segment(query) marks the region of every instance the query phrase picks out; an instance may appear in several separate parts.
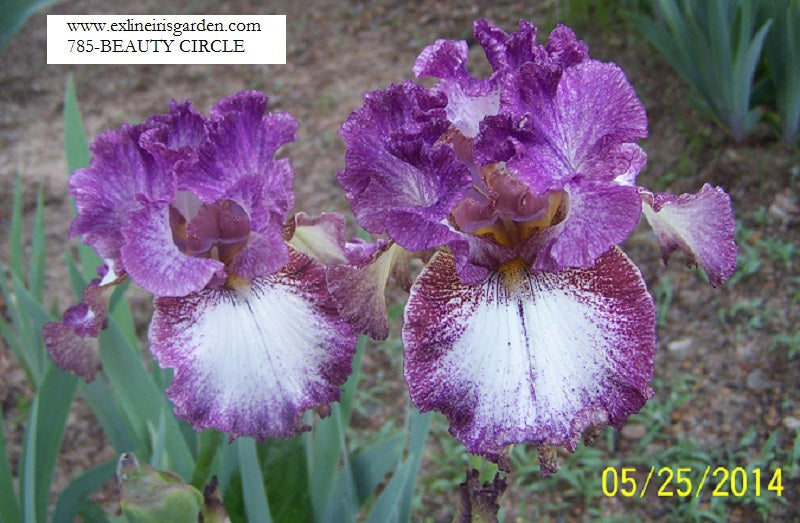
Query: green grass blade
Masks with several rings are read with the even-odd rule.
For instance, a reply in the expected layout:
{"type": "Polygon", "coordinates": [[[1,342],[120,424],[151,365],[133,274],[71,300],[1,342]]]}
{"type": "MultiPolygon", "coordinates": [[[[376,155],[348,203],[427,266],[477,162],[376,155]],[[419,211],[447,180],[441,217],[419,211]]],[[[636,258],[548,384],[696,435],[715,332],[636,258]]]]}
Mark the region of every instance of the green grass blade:
{"type": "MultiPolygon", "coordinates": [[[[73,79],[70,75],[65,89],[63,117],[64,121],[65,151],[67,162],[67,170],[69,175],[77,169],[88,167],[90,160],[90,154],[88,142],[82,120],[73,79]]],[[[82,244],[79,248],[79,257],[82,270],[85,279],[90,280],[96,277],[96,268],[103,262],[92,249],[82,244]]],[[[73,215],[75,210],[73,205],[73,215]]]]}
{"type": "Polygon", "coordinates": [[[242,481],[244,503],[248,521],[266,523],[273,523],[264,486],[264,482],[254,440],[250,438],[241,438],[236,442],[242,481]]]}
{"type": "Polygon", "coordinates": [[[341,459],[339,424],[334,417],[339,415],[338,410],[334,404],[334,410],[331,416],[318,421],[311,432],[303,434],[304,441],[309,452],[307,465],[312,504],[316,520],[320,521],[326,511],[333,489],[337,472],[341,459]]]}
{"type": "Polygon", "coordinates": [[[32,406],[26,431],[23,449],[23,462],[20,467],[20,494],[24,521],[37,523],[46,521],[47,510],[53,473],[61,446],[66,420],[77,383],[77,377],[65,372],[50,364],[32,406]]]}
{"type": "Polygon", "coordinates": [[[166,460],[165,452],[166,442],[166,417],[163,410],[160,414],[157,428],[148,422],[148,431],[150,435],[150,446],[152,450],[150,460],[150,465],[154,468],[163,470],[170,468],[166,460]]]}
{"type": "Polygon", "coordinates": [[[87,167],[89,163],[90,156],[88,144],[77,100],[77,96],[73,78],[69,76],[65,90],[63,116],[64,122],[65,144],[65,152],[67,161],[68,173],[72,173],[76,169],[87,167]]]}
{"type": "Polygon", "coordinates": [[[195,465],[190,484],[202,492],[208,480],[213,462],[223,438],[222,433],[212,429],[207,429],[199,434],[199,448],[195,465]]]}
{"type": "Polygon", "coordinates": [[[393,523],[399,521],[400,501],[411,471],[411,461],[402,461],[395,470],[392,478],[377,500],[370,513],[367,519],[367,523],[393,523]]]}
{"type": "Polygon", "coordinates": [[[354,456],[352,460],[352,468],[357,490],[357,498],[359,506],[363,504],[386,476],[396,465],[402,457],[406,438],[405,434],[397,434],[381,440],[365,448],[354,456]]]}
{"type": "Polygon", "coordinates": [[[100,333],[100,354],[104,370],[118,395],[123,411],[130,421],[137,447],[136,451],[145,459],[151,456],[150,440],[147,430],[148,424],[154,427],[158,426],[163,411],[166,415],[165,419],[167,433],[165,444],[171,470],[179,474],[183,479],[188,481],[194,468],[194,461],[176,421],[166,400],[144,367],[137,347],[133,346],[114,321],[110,319],[108,328],[100,333]]]}
{"type": "Polygon", "coordinates": [[[92,413],[97,419],[101,426],[104,434],[114,448],[116,453],[133,452],[136,448],[134,435],[124,419],[120,416],[121,408],[116,402],[113,390],[101,377],[88,384],[82,382],[79,386],[79,391],[86,401],[92,413]]]}
{"type": "Polygon", "coordinates": [[[132,345],[138,345],[138,340],[136,333],[135,325],[129,303],[126,297],[126,292],[130,285],[131,280],[127,280],[116,287],[109,300],[109,316],[113,319],[132,345]]]}
{"type": "MultiPolygon", "coordinates": [[[[0,335],[22,366],[30,383],[35,383],[34,378],[30,367],[25,356],[25,353],[18,334],[12,326],[0,314],[0,335]]],[[[0,278],[0,283],[2,283],[2,278],[0,278]]]]}
{"type": "Polygon", "coordinates": [[[421,465],[425,442],[427,440],[432,413],[420,414],[416,409],[412,407],[411,420],[411,432],[409,440],[409,453],[407,460],[410,464],[409,473],[405,483],[403,493],[400,500],[399,515],[399,521],[409,521],[412,502],[415,492],[418,473],[421,465]]]}
{"type": "MultiPolygon", "coordinates": [[[[330,424],[337,424],[336,433],[338,439],[339,453],[341,457],[341,472],[337,473],[339,466],[339,460],[333,463],[334,475],[331,489],[325,506],[325,510],[320,521],[353,521],[358,511],[357,493],[345,439],[345,430],[339,404],[335,403],[330,418],[330,424]]],[[[315,514],[318,519],[320,514],[315,514]]]]}
{"type": "Polygon", "coordinates": [[[17,172],[14,179],[14,189],[12,201],[11,220],[9,238],[9,268],[12,274],[21,278],[24,277],[23,270],[23,243],[22,239],[23,221],[22,199],[23,195],[21,177],[21,173],[17,172]]]}
{"type": "Polygon", "coordinates": [[[29,268],[28,277],[28,287],[33,295],[40,303],[43,302],[44,279],[45,269],[45,237],[44,214],[44,192],[40,185],[37,196],[36,210],[32,235],[32,241],[29,268]]]}
{"type": "Polygon", "coordinates": [[[5,435],[3,425],[3,416],[0,415],[0,520],[4,523],[21,523],[21,513],[15,495],[15,491],[11,469],[7,453],[5,435]]]}
{"type": "Polygon", "coordinates": [[[411,508],[419,469],[432,415],[431,413],[421,414],[412,406],[410,414],[410,425],[407,456],[405,460],[398,463],[392,478],[387,486],[376,501],[366,523],[403,522],[409,521],[411,508]]]}
{"type": "Polygon", "coordinates": [[[68,523],[73,522],[91,493],[98,489],[110,478],[114,476],[117,462],[116,458],[107,462],[89,469],[73,480],[60,494],[56,503],[52,519],[52,523],[68,523]]]}
{"type": "Polygon", "coordinates": [[[0,5],[0,53],[11,39],[24,25],[29,18],[38,11],[52,4],[58,0],[4,0],[0,5]]]}
{"type": "Polygon", "coordinates": [[[76,301],[80,301],[82,298],[82,292],[86,285],[86,281],[83,276],[75,261],[69,253],[64,253],[64,259],[68,267],[70,276],[70,281],[76,301]]]}
{"type": "Polygon", "coordinates": [[[49,360],[49,356],[46,351],[41,333],[44,325],[55,320],[38,300],[25,288],[22,280],[13,274],[12,279],[18,312],[24,316],[14,323],[21,336],[26,358],[30,366],[35,380],[33,384],[38,388],[44,376],[49,360]]]}
{"type": "Polygon", "coordinates": [[[270,439],[266,444],[259,446],[258,450],[262,460],[266,487],[271,515],[275,523],[291,523],[301,521],[314,521],[306,469],[302,465],[305,451],[301,438],[290,438],[288,439],[270,439]]]}
{"type": "Polygon", "coordinates": [[[786,146],[796,146],[800,135],[800,48],[800,0],[790,0],[785,13],[785,19],[782,24],[779,19],[775,19],[776,26],[769,37],[772,41],[771,50],[773,57],[770,61],[773,65],[777,95],[777,106],[780,114],[782,131],[782,140],[786,146]],[[776,31],[780,27],[780,32],[776,31]]]}
{"type": "Polygon", "coordinates": [[[350,416],[353,406],[353,398],[360,376],[361,361],[368,339],[365,335],[360,335],[356,346],[356,350],[353,362],[353,371],[343,387],[339,403],[340,407],[340,412],[342,423],[346,426],[349,424],[350,416]]]}

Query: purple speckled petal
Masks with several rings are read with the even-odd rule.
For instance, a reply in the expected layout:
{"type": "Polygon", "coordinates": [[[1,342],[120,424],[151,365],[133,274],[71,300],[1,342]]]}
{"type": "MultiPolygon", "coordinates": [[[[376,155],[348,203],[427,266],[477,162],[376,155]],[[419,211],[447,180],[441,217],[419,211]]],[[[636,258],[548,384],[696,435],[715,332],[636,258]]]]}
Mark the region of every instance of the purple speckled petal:
{"type": "Polygon", "coordinates": [[[637,225],[641,214],[641,200],[635,187],[582,180],[568,184],[565,188],[567,192],[568,210],[565,220],[546,231],[553,238],[551,243],[541,251],[532,268],[542,270],[558,270],[563,267],[592,267],[596,259],[612,247],[619,244],[626,239],[637,225]]]}
{"type": "MultiPolygon", "coordinates": [[[[458,161],[454,152],[448,145],[436,143],[448,127],[441,108],[442,100],[430,94],[423,88],[409,82],[365,95],[365,105],[353,113],[339,131],[347,144],[346,169],[339,173],[339,182],[346,190],[354,213],[360,225],[371,233],[383,233],[386,229],[386,219],[395,211],[411,212],[432,223],[439,223],[447,217],[451,209],[471,184],[472,176],[468,167],[458,161]]],[[[395,237],[396,241],[404,246],[405,238],[395,237]]]]}
{"type": "Polygon", "coordinates": [[[69,179],[70,194],[75,198],[77,213],[70,230],[71,237],[83,235],[83,241],[90,246],[120,275],[125,269],[120,259],[120,249],[123,243],[122,229],[129,221],[129,214],[141,208],[141,199],[148,201],[165,201],[172,197],[174,188],[171,174],[162,170],[152,156],[139,146],[139,139],[145,128],[141,126],[124,126],[119,130],[108,131],[99,136],[91,145],[92,156],[89,168],[76,170],[69,179]]]}
{"type": "Polygon", "coordinates": [[[586,43],[577,39],[575,33],[568,27],[559,23],[549,36],[548,42],[545,48],[550,63],[562,70],[572,66],[576,65],[589,59],[588,48],[586,43]]]}
{"type": "Polygon", "coordinates": [[[267,98],[259,92],[241,92],[218,103],[211,111],[212,119],[210,123],[210,146],[201,150],[200,161],[196,164],[177,170],[178,188],[191,191],[203,201],[210,202],[218,199],[244,177],[261,177],[270,189],[270,203],[282,220],[293,205],[293,172],[287,160],[274,160],[275,154],[280,146],[295,139],[295,134],[298,124],[293,117],[285,113],[263,114],[267,107],[267,98]]]}
{"type": "MultiPolygon", "coordinates": [[[[473,33],[476,39],[483,48],[488,61],[494,71],[505,69],[514,66],[509,64],[508,56],[509,36],[506,32],[485,19],[474,21],[473,28],[473,33]]],[[[536,35],[536,28],[533,24],[525,23],[525,27],[523,30],[521,20],[521,29],[527,33],[526,44],[523,48],[528,50],[528,59],[535,45],[536,35]]]]}
{"type": "Polygon", "coordinates": [[[551,33],[545,47],[536,45],[537,29],[534,24],[520,19],[519,29],[510,35],[485,20],[479,20],[474,23],[474,35],[483,47],[494,71],[512,74],[524,64],[531,62],[555,72],[559,72],[588,59],[588,47],[584,42],[577,40],[573,31],[566,26],[558,25],[551,33]]]}
{"type": "Polygon", "coordinates": [[[224,274],[224,266],[220,261],[213,259],[187,256],[180,251],[174,242],[170,227],[169,204],[156,202],[143,205],[141,209],[129,214],[129,218],[122,231],[125,242],[120,251],[124,265],[132,280],[147,291],[156,296],[183,296],[204,288],[216,276],[221,278],[224,274]]]}
{"type": "Polygon", "coordinates": [[[339,388],[350,374],[356,339],[347,323],[339,317],[326,289],[324,269],[305,255],[293,251],[290,262],[280,272],[254,280],[249,288],[233,290],[206,290],[180,298],[155,298],[155,310],[149,333],[152,352],[161,366],[175,369],[175,377],[166,394],[175,403],[175,414],[191,423],[196,429],[211,428],[229,433],[232,437],[249,436],[261,440],[267,437],[289,437],[309,428],[302,423],[302,413],[312,408],[324,413],[339,396],[339,388]]]}
{"type": "Polygon", "coordinates": [[[414,403],[422,412],[436,410],[445,414],[451,423],[450,432],[465,444],[469,452],[485,456],[503,465],[506,446],[527,441],[539,445],[564,445],[574,451],[583,431],[597,424],[610,424],[619,429],[629,415],[639,410],[653,393],[648,386],[652,377],[655,352],[655,305],[637,268],[617,249],[611,249],[590,269],[566,270],[559,273],[530,272],[521,265],[505,267],[477,285],[462,285],[449,254],[437,253],[414,284],[406,309],[402,337],[405,350],[404,375],[414,403]]]}
{"type": "Polygon", "coordinates": [[[585,178],[612,181],[617,179],[629,185],[645,162],[645,154],[634,142],[647,136],[646,115],[643,107],[621,69],[614,64],[586,61],[564,70],[552,95],[546,89],[542,69],[532,64],[526,64],[514,78],[506,94],[509,101],[505,109],[519,116],[491,121],[476,140],[476,160],[483,163],[508,160],[508,168],[534,189],[548,186],[551,181],[566,180],[580,172],[585,178]],[[516,155],[509,159],[512,150],[516,155]]]}
{"type": "Polygon", "coordinates": [[[187,101],[180,103],[171,100],[169,114],[158,114],[150,117],[145,124],[146,130],[139,139],[140,146],[152,154],[154,158],[165,171],[169,171],[179,164],[193,164],[197,162],[200,148],[207,145],[208,136],[207,119],[201,114],[194,110],[191,103],[187,101]]]}
{"type": "Polygon", "coordinates": [[[467,71],[468,47],[465,41],[438,40],[433,44],[426,47],[417,58],[413,70],[418,78],[435,77],[441,79],[432,91],[444,93],[447,99],[446,113],[449,121],[467,137],[473,137],[477,133],[479,124],[483,117],[497,113],[500,105],[500,85],[497,78],[480,80],[472,77],[467,71]]]}
{"type": "Polygon", "coordinates": [[[652,193],[644,189],[640,189],[643,212],[657,236],[665,264],[676,249],[680,248],[687,257],[687,263],[700,265],[705,269],[711,284],[715,287],[722,284],[736,269],[737,247],[735,243],[735,221],[729,195],[720,187],[705,184],[698,193],[677,196],[665,193],[652,193]]]}
{"type": "Polygon", "coordinates": [[[432,77],[454,81],[466,81],[471,78],[466,67],[468,56],[468,47],[466,41],[456,41],[440,39],[433,44],[426,46],[417,58],[413,67],[414,74],[419,78],[432,77]]]}
{"type": "Polygon", "coordinates": [[[228,268],[228,272],[248,279],[253,279],[271,274],[281,269],[289,260],[289,248],[284,240],[280,230],[270,230],[262,232],[252,231],[246,245],[233,259],[228,268]]]}
{"type": "MultiPolygon", "coordinates": [[[[406,82],[386,89],[365,94],[364,106],[354,111],[343,125],[339,133],[347,145],[345,170],[339,172],[338,180],[345,190],[359,224],[368,231],[377,234],[385,232],[383,221],[387,208],[428,207],[436,202],[441,175],[435,171],[429,173],[434,155],[453,164],[457,163],[452,154],[434,153],[434,144],[449,127],[444,111],[445,100],[443,96],[435,96],[420,86],[406,82]]],[[[466,172],[461,183],[465,186],[470,182],[466,172]]]]}
{"type": "Polygon", "coordinates": [[[44,342],[52,359],[59,368],[76,374],[87,382],[92,381],[101,367],[97,339],[101,331],[107,324],[107,315],[110,295],[116,284],[101,285],[99,279],[95,279],[84,289],[81,303],[71,307],[65,311],[60,322],[52,322],[45,325],[43,329],[44,342]]]}

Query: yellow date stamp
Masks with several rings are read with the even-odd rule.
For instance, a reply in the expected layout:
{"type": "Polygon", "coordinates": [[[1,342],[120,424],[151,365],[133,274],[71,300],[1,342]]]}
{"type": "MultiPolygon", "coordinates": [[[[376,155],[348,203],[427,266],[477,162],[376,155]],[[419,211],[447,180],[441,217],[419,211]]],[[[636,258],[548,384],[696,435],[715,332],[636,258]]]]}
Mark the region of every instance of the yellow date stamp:
{"type": "Polygon", "coordinates": [[[764,471],[760,468],[747,469],[743,467],[732,468],[721,466],[713,467],[709,465],[704,469],[700,468],[663,466],[657,469],[654,465],[647,469],[632,467],[606,467],[601,474],[601,485],[603,493],[606,497],[622,496],[643,498],[648,489],[655,492],[658,497],[700,497],[706,488],[712,497],[738,497],[752,496],[759,497],[766,494],[782,497],[784,488],[781,468],[777,468],[772,471],[764,471]],[[762,481],[768,483],[762,493],[762,481]]]}

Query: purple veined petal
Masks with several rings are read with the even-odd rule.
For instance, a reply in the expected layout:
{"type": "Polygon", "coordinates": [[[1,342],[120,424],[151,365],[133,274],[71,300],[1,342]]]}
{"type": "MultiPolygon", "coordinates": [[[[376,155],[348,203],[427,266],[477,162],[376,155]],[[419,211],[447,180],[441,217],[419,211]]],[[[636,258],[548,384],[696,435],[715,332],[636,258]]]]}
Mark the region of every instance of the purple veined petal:
{"type": "Polygon", "coordinates": [[[235,290],[206,290],[180,298],[155,298],[155,310],[149,333],[151,350],[161,366],[175,369],[175,377],[166,394],[175,405],[175,414],[193,424],[196,430],[211,428],[229,433],[233,437],[250,436],[260,440],[269,437],[289,437],[309,429],[302,423],[302,414],[310,408],[324,412],[339,396],[339,389],[350,373],[356,338],[348,324],[339,317],[326,289],[324,269],[305,255],[293,251],[290,261],[284,269],[267,277],[254,280],[249,287],[235,290]]]}
{"type": "Polygon", "coordinates": [[[720,187],[704,184],[698,193],[677,196],[665,193],[653,193],[640,187],[643,212],[658,239],[665,264],[673,251],[679,248],[683,251],[689,264],[699,264],[704,268],[712,286],[719,286],[736,270],[737,247],[735,241],[735,221],[729,195],[720,187]]]}
{"type": "Polygon", "coordinates": [[[108,131],[99,136],[91,145],[92,156],[89,168],[76,170],[69,179],[70,193],[76,200],[77,214],[71,226],[70,233],[72,237],[83,235],[83,241],[94,248],[99,256],[115,267],[116,272],[120,273],[125,270],[120,257],[120,249],[123,243],[122,229],[128,223],[130,214],[141,208],[140,198],[150,201],[165,201],[172,197],[174,189],[171,174],[163,171],[149,153],[139,146],[139,138],[146,127],[140,126],[124,126],[119,130],[108,131]]]}
{"type": "MultiPolygon", "coordinates": [[[[559,84],[556,101],[559,120],[556,135],[558,149],[567,155],[569,164],[577,171],[593,175],[592,162],[602,160],[608,146],[635,141],[647,137],[647,120],[644,108],[622,70],[614,64],[589,61],[566,69],[559,84]]],[[[618,174],[601,172],[596,176],[605,177],[618,174]]]]}
{"type": "Polygon", "coordinates": [[[402,336],[404,347],[404,374],[414,404],[422,411],[442,411],[451,423],[450,430],[472,453],[482,455],[507,467],[507,445],[526,441],[538,445],[564,445],[573,451],[583,431],[597,424],[610,424],[619,429],[629,415],[638,411],[653,394],[648,385],[652,377],[655,352],[655,305],[638,270],[621,251],[612,248],[591,269],[568,269],[559,273],[529,272],[522,263],[507,265],[478,285],[461,284],[449,253],[437,253],[414,283],[406,309],[402,336]]]}
{"type": "Polygon", "coordinates": [[[219,260],[188,256],[181,252],[175,244],[170,227],[169,204],[157,202],[144,204],[141,209],[131,213],[122,231],[125,242],[121,249],[121,255],[127,273],[135,283],[155,296],[182,296],[201,290],[215,277],[220,278],[224,277],[224,266],[219,260]]]}
{"type": "Polygon", "coordinates": [[[625,240],[635,228],[641,215],[641,204],[637,189],[633,187],[588,180],[575,180],[566,186],[567,214],[563,221],[550,228],[546,233],[551,239],[546,246],[537,248],[537,257],[533,264],[533,269],[557,271],[564,267],[581,267],[588,268],[594,265],[596,260],[609,249],[625,240]]]}
{"type": "Polygon", "coordinates": [[[100,279],[95,279],[84,289],[81,303],[71,307],[65,311],[60,322],[47,323],[43,328],[44,342],[52,359],[59,368],[73,373],[81,377],[87,383],[93,381],[101,367],[97,337],[107,324],[107,316],[110,296],[116,284],[120,283],[125,278],[117,278],[110,284],[102,284],[100,279]]]}
{"type": "Polygon", "coordinates": [[[348,320],[358,331],[378,340],[387,339],[389,331],[385,297],[385,290],[389,277],[399,272],[402,276],[414,254],[405,250],[395,243],[386,243],[374,253],[370,260],[359,266],[342,265],[332,266],[327,269],[326,277],[329,290],[342,317],[348,320]]]}
{"type": "Polygon", "coordinates": [[[551,70],[560,71],[589,59],[588,46],[582,41],[578,40],[571,29],[560,24],[552,31],[545,46],[540,46],[536,44],[537,32],[535,25],[525,20],[520,20],[519,29],[510,35],[485,20],[477,20],[474,25],[474,35],[481,44],[494,71],[499,71],[512,74],[525,63],[534,62],[541,67],[546,67],[551,70]]]}

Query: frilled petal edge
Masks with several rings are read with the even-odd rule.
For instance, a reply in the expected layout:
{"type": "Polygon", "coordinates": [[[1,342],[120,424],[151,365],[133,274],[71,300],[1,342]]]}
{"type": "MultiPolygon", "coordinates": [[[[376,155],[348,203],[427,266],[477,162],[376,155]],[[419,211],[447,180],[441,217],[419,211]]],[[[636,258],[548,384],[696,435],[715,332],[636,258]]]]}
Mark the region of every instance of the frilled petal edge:
{"type": "Polygon", "coordinates": [[[643,188],[639,190],[643,201],[642,210],[658,239],[665,264],[673,251],[680,248],[687,257],[688,264],[699,264],[705,269],[712,286],[720,286],[735,270],[738,249],[735,242],[735,222],[730,197],[722,188],[705,184],[698,193],[677,196],[665,193],[652,193],[643,188]]]}
{"type": "Polygon", "coordinates": [[[411,290],[402,335],[405,352],[404,374],[414,403],[422,411],[436,410],[444,413],[451,423],[450,432],[465,444],[469,451],[503,464],[507,445],[527,441],[539,445],[564,445],[574,450],[583,431],[603,423],[619,428],[629,415],[638,411],[652,394],[648,384],[652,376],[655,351],[655,307],[637,267],[616,247],[603,255],[591,269],[566,270],[559,273],[531,272],[522,263],[506,265],[478,285],[461,284],[450,254],[438,253],[425,268],[411,290]]]}
{"type": "Polygon", "coordinates": [[[335,306],[326,292],[324,269],[308,257],[292,249],[288,266],[270,276],[253,280],[249,288],[237,290],[206,290],[180,298],[155,298],[155,310],[149,333],[151,350],[161,366],[175,368],[175,377],[166,394],[174,402],[176,415],[192,423],[196,429],[211,428],[229,433],[234,437],[250,436],[258,439],[293,436],[308,428],[302,422],[303,412],[313,408],[324,414],[329,412],[329,404],[339,398],[339,386],[345,382],[350,373],[356,338],[348,324],[337,315],[335,306]]]}

